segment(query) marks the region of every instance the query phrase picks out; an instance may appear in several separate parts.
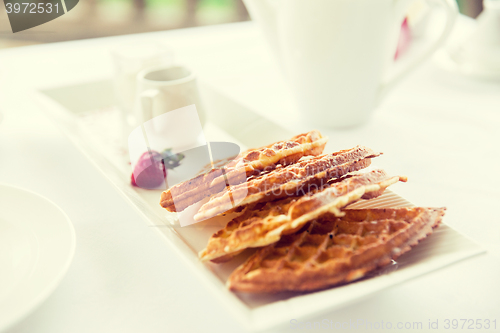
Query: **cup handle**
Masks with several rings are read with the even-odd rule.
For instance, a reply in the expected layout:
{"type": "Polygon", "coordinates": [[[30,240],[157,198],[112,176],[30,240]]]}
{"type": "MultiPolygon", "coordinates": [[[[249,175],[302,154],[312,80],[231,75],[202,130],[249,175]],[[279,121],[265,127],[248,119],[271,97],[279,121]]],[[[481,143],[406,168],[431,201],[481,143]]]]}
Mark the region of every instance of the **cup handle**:
{"type": "Polygon", "coordinates": [[[426,59],[432,55],[445,41],[451,32],[458,14],[458,8],[455,0],[427,0],[428,3],[434,4],[441,3],[446,11],[446,24],[439,38],[434,42],[421,54],[407,64],[405,68],[400,71],[391,78],[381,84],[379,94],[379,101],[391,90],[392,90],[399,81],[422,63],[426,59]]]}
{"type": "Polygon", "coordinates": [[[139,113],[141,118],[140,120],[140,124],[142,125],[147,121],[152,119],[153,117],[153,104],[155,97],[159,95],[160,91],[156,89],[151,89],[143,91],[140,95],[140,108],[139,113]]]}

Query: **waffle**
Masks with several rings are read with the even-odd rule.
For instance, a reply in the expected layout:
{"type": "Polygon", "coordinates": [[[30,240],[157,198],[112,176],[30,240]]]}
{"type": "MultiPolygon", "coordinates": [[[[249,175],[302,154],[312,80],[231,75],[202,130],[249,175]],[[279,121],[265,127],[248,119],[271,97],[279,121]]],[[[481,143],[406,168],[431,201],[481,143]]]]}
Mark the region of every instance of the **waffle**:
{"type": "Polygon", "coordinates": [[[282,235],[294,232],[308,222],[325,213],[332,213],[338,216],[342,215],[340,209],[361,198],[368,199],[378,196],[390,185],[400,180],[407,181],[404,177],[390,177],[382,170],[375,170],[366,173],[351,175],[336,180],[331,184],[325,184],[320,188],[313,190],[301,197],[289,197],[273,202],[269,202],[264,205],[260,204],[248,206],[242,214],[228,223],[225,228],[215,233],[210,239],[206,248],[198,254],[203,261],[210,260],[221,262],[229,259],[246,248],[264,246],[278,241],[282,235]]]}
{"type": "Polygon", "coordinates": [[[160,205],[171,212],[182,211],[189,206],[211,195],[222,191],[226,186],[226,184],[233,185],[239,184],[246,181],[248,177],[266,170],[268,171],[274,169],[278,164],[283,165],[294,163],[304,156],[315,156],[322,153],[328,139],[323,137],[317,130],[298,135],[288,140],[277,142],[267,146],[255,149],[251,149],[241,153],[232,160],[226,160],[219,163],[218,168],[214,168],[187,181],[178,184],[163,192],[160,199],[160,205]]]}
{"type": "Polygon", "coordinates": [[[346,210],[343,218],[328,214],[311,222],[295,234],[285,236],[278,242],[260,249],[232,273],[227,283],[229,290],[256,293],[290,291],[308,291],[320,289],[360,279],[369,272],[390,262],[409,250],[421,240],[431,233],[433,228],[438,227],[446,208],[419,208],[346,210]]]}
{"type": "Polygon", "coordinates": [[[285,167],[279,167],[268,173],[255,178],[250,178],[247,182],[237,185],[228,187],[223,191],[211,197],[209,201],[202,206],[194,217],[196,221],[204,220],[233,209],[257,202],[269,201],[288,196],[296,196],[306,193],[310,187],[320,187],[332,178],[338,178],[348,173],[365,168],[371,164],[371,158],[381,155],[368,148],[360,145],[351,149],[336,152],[302,159],[296,163],[285,167]]]}

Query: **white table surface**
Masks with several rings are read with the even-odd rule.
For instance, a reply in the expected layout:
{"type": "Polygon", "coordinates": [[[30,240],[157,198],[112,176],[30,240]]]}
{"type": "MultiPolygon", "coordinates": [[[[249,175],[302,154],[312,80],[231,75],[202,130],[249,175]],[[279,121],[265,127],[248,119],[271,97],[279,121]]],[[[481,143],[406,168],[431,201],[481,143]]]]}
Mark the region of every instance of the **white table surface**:
{"type": "MultiPolygon", "coordinates": [[[[33,89],[112,77],[112,69],[108,51],[119,43],[143,37],[137,35],[27,47],[0,51],[0,106],[4,119],[0,126],[0,182],[26,188],[42,194],[56,203],[69,215],[76,229],[77,246],[73,263],[59,287],[41,306],[10,330],[10,332],[73,332],[241,332],[242,328],[211,295],[162,239],[142,221],[140,216],[44,114],[29,95],[33,89]]],[[[375,113],[370,123],[360,128],[340,131],[321,129],[330,139],[329,150],[363,144],[386,153],[376,163],[392,173],[408,175],[410,182],[396,187],[395,191],[419,206],[448,206],[445,222],[484,246],[488,252],[394,287],[356,304],[310,319],[342,321],[362,319],[367,321],[422,322],[425,332],[429,321],[439,320],[441,328],[445,319],[495,319],[500,330],[500,227],[498,211],[500,180],[498,175],[500,131],[500,82],[471,79],[444,71],[431,62],[427,62],[396,88],[375,113]]],[[[173,47],[179,60],[195,68],[203,81],[246,106],[276,119],[285,119],[281,110],[291,103],[283,99],[286,94],[259,32],[252,23],[244,23],[147,34],[151,37],[161,39],[173,47]]],[[[306,125],[283,120],[284,124],[294,131],[311,129],[306,125]]],[[[275,330],[281,332],[295,331],[287,324],[275,330]]]]}

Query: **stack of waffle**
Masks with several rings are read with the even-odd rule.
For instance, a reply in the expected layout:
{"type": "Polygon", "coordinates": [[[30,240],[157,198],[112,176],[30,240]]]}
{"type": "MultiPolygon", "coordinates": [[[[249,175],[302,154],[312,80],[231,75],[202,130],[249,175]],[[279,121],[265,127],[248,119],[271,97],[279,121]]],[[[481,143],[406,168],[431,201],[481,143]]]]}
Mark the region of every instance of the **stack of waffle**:
{"type": "Polygon", "coordinates": [[[371,271],[388,264],[430,234],[440,224],[445,208],[424,208],[374,209],[346,210],[348,205],[361,199],[371,199],[381,195],[388,186],[400,181],[406,182],[406,178],[399,176],[391,177],[382,169],[364,170],[379,153],[362,146],[327,154],[322,153],[327,140],[316,130],[268,146],[244,151],[223,167],[214,168],[188,181],[179,184],[162,193],[160,205],[168,210],[180,212],[189,206],[202,200],[206,201],[194,216],[195,220],[202,221],[227,212],[239,214],[223,228],[211,236],[206,248],[199,253],[201,260],[218,263],[227,261],[248,248],[259,248],[252,256],[232,273],[227,284],[232,291],[255,292],[305,291],[320,289],[361,278],[371,271]]]}

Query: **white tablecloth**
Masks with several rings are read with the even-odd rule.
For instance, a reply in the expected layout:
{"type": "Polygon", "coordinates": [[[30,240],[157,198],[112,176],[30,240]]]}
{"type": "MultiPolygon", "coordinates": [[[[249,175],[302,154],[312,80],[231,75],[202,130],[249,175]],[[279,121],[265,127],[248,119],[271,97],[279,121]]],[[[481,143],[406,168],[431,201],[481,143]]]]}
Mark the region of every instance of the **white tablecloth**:
{"type": "MultiPolygon", "coordinates": [[[[76,253],[68,273],[54,293],[36,310],[13,328],[11,332],[61,332],[240,332],[242,328],[211,295],[185,265],[91,164],[44,114],[29,95],[33,89],[112,77],[112,68],[108,50],[119,43],[143,37],[137,35],[18,48],[0,51],[0,111],[5,115],[0,127],[0,182],[30,189],[51,199],[67,213],[75,226],[77,241],[76,253]]],[[[429,320],[443,323],[445,319],[496,319],[500,329],[500,259],[500,224],[497,205],[500,199],[500,178],[497,174],[499,165],[500,85],[498,81],[482,81],[446,72],[429,61],[397,87],[376,112],[368,125],[352,130],[335,131],[322,129],[330,138],[330,149],[344,148],[363,143],[386,154],[376,162],[391,173],[408,175],[410,182],[395,188],[398,193],[418,205],[448,207],[445,222],[483,245],[489,252],[395,287],[336,312],[323,314],[310,320],[330,319],[335,321],[364,320],[368,321],[423,322],[423,331],[427,330],[429,320]]],[[[174,48],[178,60],[195,68],[201,80],[241,103],[275,119],[280,117],[280,108],[289,103],[270,95],[280,82],[260,35],[252,23],[243,23],[147,34],[151,38],[162,39],[174,48]]],[[[306,125],[285,123],[294,131],[308,129],[306,125]]],[[[276,329],[285,332],[292,330],[288,324],[276,329]]]]}

